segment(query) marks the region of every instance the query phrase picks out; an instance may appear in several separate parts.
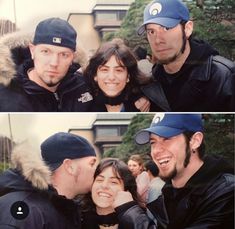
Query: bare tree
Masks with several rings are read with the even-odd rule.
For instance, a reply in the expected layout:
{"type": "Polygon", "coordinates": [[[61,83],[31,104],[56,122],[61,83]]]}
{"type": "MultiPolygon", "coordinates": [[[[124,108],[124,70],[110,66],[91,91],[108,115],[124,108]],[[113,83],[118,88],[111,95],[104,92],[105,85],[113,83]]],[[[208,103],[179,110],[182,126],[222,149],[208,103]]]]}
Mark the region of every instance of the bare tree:
{"type": "Polygon", "coordinates": [[[3,34],[11,33],[15,31],[16,31],[16,27],[15,23],[14,23],[9,20],[0,19],[0,36],[5,35],[3,34]]]}

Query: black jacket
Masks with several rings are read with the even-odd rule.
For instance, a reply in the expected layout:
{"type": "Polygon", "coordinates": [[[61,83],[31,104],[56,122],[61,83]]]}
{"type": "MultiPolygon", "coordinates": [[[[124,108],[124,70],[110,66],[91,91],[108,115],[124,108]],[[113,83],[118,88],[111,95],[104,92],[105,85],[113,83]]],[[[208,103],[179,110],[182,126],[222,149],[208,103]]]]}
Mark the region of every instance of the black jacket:
{"type": "MultiPolygon", "coordinates": [[[[89,210],[91,211],[83,211],[82,214],[82,228],[87,229],[98,229],[101,227],[98,225],[108,226],[112,226],[118,224],[117,217],[114,213],[103,216],[99,216],[94,210],[89,210]]],[[[118,229],[123,229],[119,227],[118,227],[118,229]]],[[[95,205],[94,208],[95,210],[95,205]]]]}
{"type": "Polygon", "coordinates": [[[154,65],[153,70],[154,82],[148,85],[142,87],[143,93],[154,103],[156,111],[193,112],[211,112],[220,111],[224,112],[229,111],[235,111],[235,108],[232,104],[232,97],[235,92],[233,91],[232,86],[233,79],[235,76],[235,63],[218,55],[218,52],[216,51],[210,46],[202,41],[192,40],[190,43],[191,51],[186,61],[179,72],[170,75],[165,72],[162,65],[154,65]]]}
{"type": "Polygon", "coordinates": [[[234,170],[230,167],[221,159],[213,157],[207,157],[202,167],[194,174],[183,188],[175,189],[168,181],[162,189],[162,196],[148,205],[148,207],[157,220],[159,225],[159,229],[163,228],[172,229],[196,228],[199,229],[219,229],[223,228],[230,229],[234,229],[234,189],[235,187],[234,170]]]}
{"type": "MultiPolygon", "coordinates": [[[[35,155],[23,154],[24,159],[20,156],[21,152],[18,151],[20,159],[14,164],[18,164],[16,169],[9,169],[0,175],[0,229],[7,229],[9,228],[22,229],[30,228],[35,229],[77,229],[81,228],[80,223],[80,211],[77,204],[72,200],[67,199],[63,196],[60,195],[50,186],[46,187],[45,183],[47,182],[46,178],[50,174],[49,170],[42,168],[40,162],[35,162],[35,155]],[[11,214],[11,206],[18,201],[23,201],[29,207],[29,215],[24,219],[16,219],[14,214],[11,214]]],[[[21,212],[25,213],[24,208],[21,212]]]]}
{"type": "Polygon", "coordinates": [[[0,61],[0,112],[33,112],[31,111],[39,112],[55,112],[59,111],[64,112],[87,112],[92,104],[92,98],[90,91],[81,74],[75,73],[79,67],[78,63],[73,63],[68,72],[58,87],[55,93],[49,91],[30,80],[29,80],[27,72],[29,69],[33,67],[33,62],[31,59],[28,47],[28,42],[25,37],[18,39],[17,35],[13,40],[11,36],[8,41],[0,40],[0,49],[9,51],[0,56],[5,60],[0,61]]]}
{"type": "Polygon", "coordinates": [[[121,206],[122,210],[117,211],[118,215],[119,221],[130,228],[153,229],[151,228],[164,229],[219,229],[223,228],[230,229],[234,229],[234,190],[235,186],[234,171],[227,163],[220,159],[212,157],[207,157],[204,164],[190,179],[187,183],[186,186],[180,189],[174,189],[170,183],[166,183],[162,190],[162,195],[156,200],[148,204],[147,207],[155,217],[158,223],[158,225],[149,222],[147,217],[143,211],[136,205],[131,207],[127,206],[125,207],[128,203],[121,206]]]}
{"type": "MultiPolygon", "coordinates": [[[[151,227],[151,223],[145,213],[145,210],[138,205],[134,200],[116,208],[115,209],[115,213],[111,214],[111,216],[109,215],[103,216],[99,216],[94,212],[95,206],[94,206],[88,210],[83,209],[82,220],[82,228],[89,229],[99,229],[99,225],[106,225],[107,226],[113,223],[114,224],[118,224],[118,229],[134,229],[147,228],[147,226],[151,227]]],[[[90,206],[94,205],[94,203],[89,205],[90,206]]]]}

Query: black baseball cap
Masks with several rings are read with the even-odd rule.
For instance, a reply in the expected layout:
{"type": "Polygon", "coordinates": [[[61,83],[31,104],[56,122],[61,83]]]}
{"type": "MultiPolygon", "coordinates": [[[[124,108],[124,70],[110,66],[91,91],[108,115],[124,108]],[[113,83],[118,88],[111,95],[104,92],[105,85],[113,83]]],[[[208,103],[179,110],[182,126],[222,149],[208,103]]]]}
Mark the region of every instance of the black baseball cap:
{"type": "Polygon", "coordinates": [[[50,168],[52,171],[56,169],[63,163],[64,159],[77,159],[90,156],[96,156],[95,150],[94,149],[88,141],[84,138],[80,136],[74,134],[62,132],[60,132],[51,136],[44,141],[41,145],[41,153],[42,157],[45,162],[50,168]]]}
{"type": "Polygon", "coordinates": [[[76,44],[77,34],[74,28],[65,20],[58,18],[49,18],[47,19],[42,21],[37,25],[34,37],[33,43],[34,45],[41,44],[48,44],[57,46],[66,47],[72,49],[74,52],[76,49],[76,44]]]}

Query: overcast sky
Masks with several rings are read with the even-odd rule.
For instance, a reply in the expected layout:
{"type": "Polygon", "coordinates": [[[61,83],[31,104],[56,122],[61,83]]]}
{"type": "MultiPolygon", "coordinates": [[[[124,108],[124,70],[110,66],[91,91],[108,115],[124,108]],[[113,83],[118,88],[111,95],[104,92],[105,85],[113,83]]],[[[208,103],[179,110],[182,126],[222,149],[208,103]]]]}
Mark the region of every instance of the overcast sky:
{"type": "MultiPolygon", "coordinates": [[[[44,0],[40,1],[36,0],[15,0],[16,15],[16,19],[17,27],[23,29],[34,28],[36,24],[40,21],[46,18],[51,17],[60,17],[64,19],[68,18],[69,13],[90,13],[93,7],[97,0],[44,0]]],[[[8,19],[15,23],[14,14],[14,9],[13,5],[14,0],[0,0],[0,19],[8,19]]]]}
{"type": "MultiPolygon", "coordinates": [[[[72,113],[39,113],[41,114],[33,113],[30,114],[10,114],[10,118],[12,129],[13,137],[14,141],[19,142],[26,140],[28,140],[33,143],[35,147],[38,147],[40,143],[44,140],[49,136],[55,133],[60,131],[67,132],[70,128],[79,127],[83,128],[86,127],[90,127],[95,119],[97,114],[89,113],[82,113],[78,114],[72,113]]],[[[10,136],[8,117],[8,114],[0,113],[0,135],[11,137],[10,136]]]]}

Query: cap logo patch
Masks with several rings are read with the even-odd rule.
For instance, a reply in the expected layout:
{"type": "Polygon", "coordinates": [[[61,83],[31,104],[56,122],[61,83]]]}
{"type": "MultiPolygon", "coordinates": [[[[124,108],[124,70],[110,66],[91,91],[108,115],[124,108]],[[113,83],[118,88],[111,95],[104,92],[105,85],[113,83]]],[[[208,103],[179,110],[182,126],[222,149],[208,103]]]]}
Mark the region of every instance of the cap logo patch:
{"type": "Polygon", "coordinates": [[[62,39],[57,37],[53,37],[53,43],[61,44],[62,40],[62,39]]]}
{"type": "Polygon", "coordinates": [[[153,119],[152,123],[156,124],[157,123],[161,121],[162,121],[163,117],[164,119],[165,114],[156,114],[153,119]]]}
{"type": "Polygon", "coordinates": [[[149,12],[149,14],[154,16],[160,13],[162,9],[162,5],[159,3],[155,3],[150,7],[149,12]]]}

